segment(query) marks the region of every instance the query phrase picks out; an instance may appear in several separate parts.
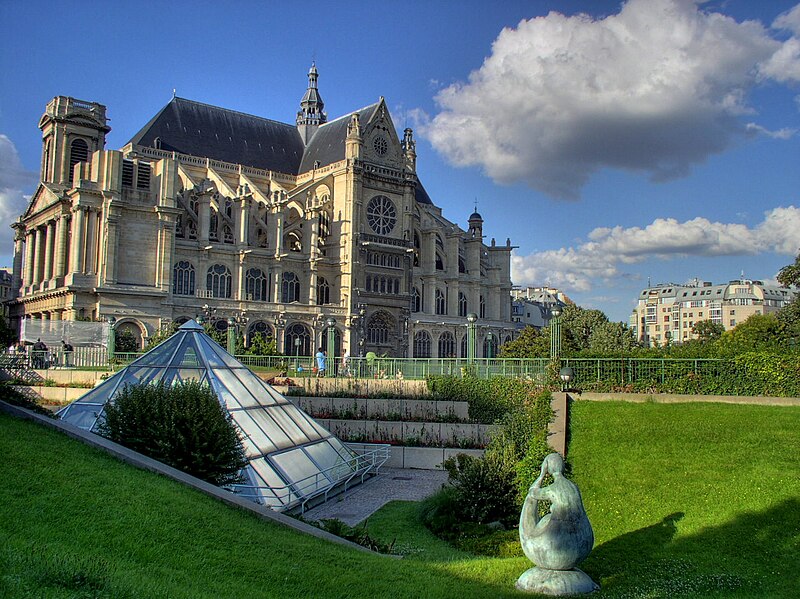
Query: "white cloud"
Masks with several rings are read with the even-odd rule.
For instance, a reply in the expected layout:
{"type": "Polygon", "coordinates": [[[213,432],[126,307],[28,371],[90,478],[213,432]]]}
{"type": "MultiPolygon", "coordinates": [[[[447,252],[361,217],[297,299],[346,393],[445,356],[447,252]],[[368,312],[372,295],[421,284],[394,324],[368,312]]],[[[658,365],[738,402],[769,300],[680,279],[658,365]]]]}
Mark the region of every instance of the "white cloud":
{"type": "Polygon", "coordinates": [[[36,183],[36,174],[24,169],[13,142],[4,134],[0,134],[0,255],[8,255],[13,254],[13,231],[10,226],[26,208],[30,197],[23,194],[23,189],[36,183]]]}
{"type": "Polygon", "coordinates": [[[526,256],[513,255],[512,260],[512,278],[517,285],[549,284],[570,291],[587,292],[594,288],[596,282],[631,276],[620,269],[622,265],[635,263],[650,259],[666,260],[691,256],[715,256],[754,255],[770,252],[792,256],[800,250],[800,208],[789,206],[775,208],[767,212],[763,221],[751,228],[741,224],[712,222],[700,217],[682,223],[672,219],[657,219],[645,227],[630,227],[596,228],[588,234],[588,240],[573,247],[536,253],[526,256]]]}
{"type": "MultiPolygon", "coordinates": [[[[748,130],[740,116],[754,113],[747,101],[748,92],[760,81],[771,79],[782,81],[800,80],[800,61],[797,37],[781,41],[755,20],[739,23],[725,15],[704,11],[692,0],[631,0],[623,5],[620,13],[596,20],[584,15],[568,17],[554,12],[502,30],[481,68],[471,73],[468,82],[450,85],[438,93],[439,114],[419,124],[423,135],[452,163],[459,166],[479,166],[498,183],[524,182],[553,197],[576,199],[589,177],[600,168],[610,167],[642,172],[658,181],[684,175],[695,165],[724,150],[748,130]]],[[[779,30],[795,30],[800,12],[796,8],[775,21],[779,30]]],[[[772,135],[784,138],[789,132],[778,132],[772,135]]],[[[750,133],[768,131],[750,128],[750,133]]]]}

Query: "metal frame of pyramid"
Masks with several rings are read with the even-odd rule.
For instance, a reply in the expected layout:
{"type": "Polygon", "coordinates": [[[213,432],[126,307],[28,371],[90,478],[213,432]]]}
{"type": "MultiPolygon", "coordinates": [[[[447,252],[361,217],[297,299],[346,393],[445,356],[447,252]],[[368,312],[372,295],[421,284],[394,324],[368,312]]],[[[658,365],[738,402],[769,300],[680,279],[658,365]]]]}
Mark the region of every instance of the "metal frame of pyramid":
{"type": "Polygon", "coordinates": [[[345,444],[267,384],[210,338],[196,321],[191,320],[181,326],[175,334],[60,411],[60,419],[94,433],[103,418],[104,407],[126,386],[161,382],[172,384],[193,380],[210,385],[238,428],[249,464],[242,473],[247,482],[229,488],[245,497],[279,511],[303,511],[312,499],[324,499],[375,473],[388,458],[388,445],[345,444]]]}

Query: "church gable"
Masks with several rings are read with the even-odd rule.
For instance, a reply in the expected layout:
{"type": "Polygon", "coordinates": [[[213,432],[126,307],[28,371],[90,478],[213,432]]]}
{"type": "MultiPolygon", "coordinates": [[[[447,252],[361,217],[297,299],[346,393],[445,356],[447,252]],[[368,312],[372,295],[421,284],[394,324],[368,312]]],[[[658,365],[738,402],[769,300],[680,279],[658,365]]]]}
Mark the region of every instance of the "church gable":
{"type": "Polygon", "coordinates": [[[382,97],[367,118],[359,120],[362,124],[362,136],[364,144],[364,156],[368,161],[384,163],[399,169],[402,165],[402,148],[393,123],[384,99],[382,97]]]}
{"type": "Polygon", "coordinates": [[[25,219],[45,210],[55,204],[59,202],[59,197],[54,191],[44,184],[40,183],[36,190],[32,196],[27,208],[21,217],[25,219]]]}

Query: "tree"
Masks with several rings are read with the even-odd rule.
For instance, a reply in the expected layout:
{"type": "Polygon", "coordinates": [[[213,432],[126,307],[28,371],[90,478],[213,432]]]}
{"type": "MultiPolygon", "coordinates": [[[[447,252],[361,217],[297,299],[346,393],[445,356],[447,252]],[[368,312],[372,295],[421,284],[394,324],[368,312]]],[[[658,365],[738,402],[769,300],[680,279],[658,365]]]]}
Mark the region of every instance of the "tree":
{"type": "Polygon", "coordinates": [[[719,352],[725,354],[735,354],[759,350],[779,349],[786,343],[787,339],[784,325],[779,321],[778,317],[774,314],[754,314],[739,324],[734,329],[724,332],[715,345],[719,352]]]}
{"type": "Polygon", "coordinates": [[[607,317],[602,311],[595,309],[585,309],[575,305],[566,305],[561,316],[562,326],[562,352],[567,353],[578,352],[591,349],[591,340],[592,332],[602,325],[609,322],[607,317]]]}
{"type": "Polygon", "coordinates": [[[788,265],[782,268],[777,276],[777,280],[785,287],[792,287],[790,286],[800,287],[800,253],[796,256],[794,264],[788,265]]]}
{"type": "Polygon", "coordinates": [[[130,330],[124,329],[124,330],[115,330],[115,351],[121,353],[136,352],[140,350],[140,347],[138,341],[134,335],[130,330]]]}
{"type": "Polygon", "coordinates": [[[18,339],[18,335],[8,324],[4,316],[0,316],[0,348],[7,348],[14,344],[18,339]]]}
{"type": "Polygon", "coordinates": [[[277,344],[275,340],[271,338],[267,338],[263,333],[256,333],[251,337],[250,346],[247,353],[256,356],[265,356],[278,355],[277,348],[277,344]]]}
{"type": "Polygon", "coordinates": [[[548,357],[550,349],[549,329],[545,329],[541,330],[531,326],[526,326],[517,338],[501,346],[500,350],[499,357],[504,358],[519,358],[548,357]]]}
{"type": "Polygon", "coordinates": [[[218,486],[240,482],[240,470],[246,466],[247,462],[237,430],[230,416],[221,405],[212,389],[195,381],[189,381],[175,385],[159,384],[126,386],[113,401],[105,406],[105,421],[100,426],[100,434],[115,442],[218,486]]]}
{"type": "Polygon", "coordinates": [[[596,324],[591,331],[589,338],[589,349],[594,352],[603,353],[610,353],[624,351],[629,351],[636,346],[636,341],[630,328],[625,323],[607,321],[596,324]]]}
{"type": "Polygon", "coordinates": [[[715,341],[720,338],[725,331],[724,326],[720,323],[716,323],[709,319],[706,319],[695,323],[692,328],[692,333],[697,336],[699,341],[703,343],[715,341]]]}
{"type": "Polygon", "coordinates": [[[172,322],[162,327],[157,333],[152,336],[147,338],[145,348],[146,352],[161,343],[174,334],[178,328],[178,323],[172,322]]]}

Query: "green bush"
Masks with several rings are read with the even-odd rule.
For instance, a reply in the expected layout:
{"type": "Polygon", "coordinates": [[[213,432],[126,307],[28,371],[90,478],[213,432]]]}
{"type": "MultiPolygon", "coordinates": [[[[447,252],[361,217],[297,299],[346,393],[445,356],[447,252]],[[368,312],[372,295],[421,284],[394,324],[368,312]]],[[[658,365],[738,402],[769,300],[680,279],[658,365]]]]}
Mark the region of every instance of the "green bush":
{"type": "Polygon", "coordinates": [[[516,378],[497,377],[485,379],[468,376],[464,378],[446,375],[431,375],[426,380],[432,399],[447,401],[466,401],[469,405],[469,418],[476,422],[492,424],[503,418],[504,415],[519,408],[542,389],[532,381],[516,378]]]}
{"type": "Polygon", "coordinates": [[[154,385],[126,386],[105,409],[105,420],[100,429],[100,434],[131,449],[219,486],[240,482],[239,472],[247,463],[236,428],[211,388],[194,381],[171,386],[161,383],[154,385]]]}

